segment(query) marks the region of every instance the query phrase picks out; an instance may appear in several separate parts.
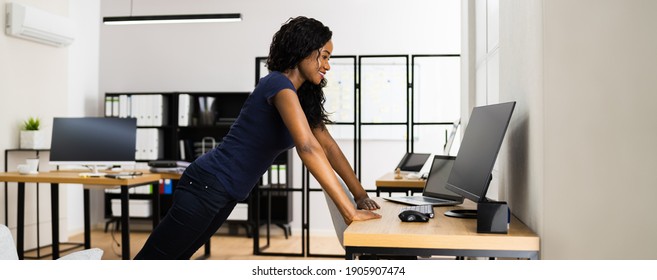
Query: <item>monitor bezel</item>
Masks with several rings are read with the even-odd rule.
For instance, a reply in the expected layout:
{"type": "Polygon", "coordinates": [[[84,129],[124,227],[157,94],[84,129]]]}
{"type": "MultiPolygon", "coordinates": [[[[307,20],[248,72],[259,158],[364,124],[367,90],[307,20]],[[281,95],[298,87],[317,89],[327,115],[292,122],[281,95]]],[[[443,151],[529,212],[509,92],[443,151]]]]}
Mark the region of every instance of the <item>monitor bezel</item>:
{"type": "Polygon", "coordinates": [[[508,102],[480,106],[473,108],[471,115],[470,122],[466,128],[461,141],[461,147],[459,147],[459,153],[457,154],[455,163],[449,178],[448,177],[446,188],[464,197],[465,198],[478,203],[487,201],[486,195],[488,191],[492,177],[492,172],[501,148],[501,145],[504,139],[514,111],[516,102],[512,101],[508,102]],[[494,106],[511,106],[510,111],[506,119],[503,131],[501,135],[500,139],[495,139],[497,142],[496,149],[487,169],[489,170],[486,175],[480,175],[483,176],[487,176],[485,186],[480,191],[480,193],[473,193],[472,191],[456,185],[451,181],[453,175],[459,173],[454,171],[459,164],[459,158],[464,159],[458,155],[465,151],[469,148],[463,146],[464,142],[467,146],[468,141],[466,141],[469,135],[468,130],[473,119],[471,117],[475,115],[475,111],[484,110],[494,106]]]}
{"type": "MultiPolygon", "coordinates": [[[[429,183],[431,179],[431,173],[437,160],[445,161],[452,161],[452,169],[455,162],[456,158],[455,156],[440,155],[434,155],[431,161],[431,166],[428,177],[425,183],[425,186],[423,190],[423,193],[429,194],[434,196],[438,196],[451,199],[455,201],[463,202],[463,197],[456,193],[454,195],[443,193],[429,191],[429,183]]],[[[444,187],[446,190],[446,185],[444,187]]],[[[451,174],[451,169],[450,172],[451,174]]]]}
{"type": "MultiPolygon", "coordinates": [[[[91,169],[96,170],[100,167],[105,166],[120,166],[124,167],[131,166],[135,166],[137,163],[136,157],[133,156],[134,160],[62,160],[58,159],[53,161],[51,158],[53,154],[53,142],[51,138],[51,145],[48,164],[51,165],[56,166],[59,168],[67,169],[71,168],[75,169],[80,166],[87,167],[91,169]]],[[[55,117],[53,120],[53,138],[54,138],[56,120],[61,119],[69,120],[74,119],[112,119],[109,117],[55,117]]],[[[135,147],[136,145],[136,139],[137,121],[135,118],[111,118],[113,119],[121,119],[121,121],[130,121],[134,122],[135,132],[135,147]]]]}
{"type": "Polygon", "coordinates": [[[403,157],[398,164],[396,168],[400,168],[400,171],[407,172],[420,172],[429,159],[430,159],[431,155],[430,153],[413,153],[407,152],[403,157]],[[417,169],[412,169],[408,168],[408,163],[412,157],[421,157],[419,158],[425,157],[424,162],[420,168],[416,170],[417,169]]]}

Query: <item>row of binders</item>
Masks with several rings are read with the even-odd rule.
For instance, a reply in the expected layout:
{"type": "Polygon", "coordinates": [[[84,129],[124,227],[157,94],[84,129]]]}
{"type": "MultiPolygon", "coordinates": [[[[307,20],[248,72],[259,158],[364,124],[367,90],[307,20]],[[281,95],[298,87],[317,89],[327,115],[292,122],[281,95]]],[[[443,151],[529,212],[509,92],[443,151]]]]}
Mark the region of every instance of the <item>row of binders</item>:
{"type": "MultiPolygon", "coordinates": [[[[157,190],[159,194],[173,194],[173,181],[170,179],[160,179],[158,185],[157,190]]],[[[152,185],[148,184],[149,185],[143,185],[131,188],[129,188],[129,194],[152,194],[155,189],[154,189],[152,185]]],[[[112,189],[105,189],[105,193],[121,194],[121,188],[114,188],[112,189]]]]}
{"type": "Polygon", "coordinates": [[[287,174],[286,169],[286,165],[282,164],[274,164],[276,165],[272,165],[268,171],[266,171],[262,178],[262,184],[265,185],[285,185],[286,183],[286,178],[287,174]]]}
{"type": "Polygon", "coordinates": [[[106,95],[105,100],[105,117],[137,118],[137,126],[160,126],[167,125],[166,106],[167,100],[162,94],[136,95],[132,95],[123,94],[119,95],[106,95]]]}
{"type": "Polygon", "coordinates": [[[136,132],[136,143],[135,160],[155,160],[163,158],[164,152],[164,135],[162,130],[155,128],[138,128],[136,132]]]}
{"type": "MultiPolygon", "coordinates": [[[[142,186],[133,187],[128,189],[129,194],[151,194],[152,192],[152,186],[150,185],[140,185],[142,186]]],[[[111,189],[105,189],[105,193],[111,193],[118,194],[122,193],[120,188],[113,188],[111,189]]]]}

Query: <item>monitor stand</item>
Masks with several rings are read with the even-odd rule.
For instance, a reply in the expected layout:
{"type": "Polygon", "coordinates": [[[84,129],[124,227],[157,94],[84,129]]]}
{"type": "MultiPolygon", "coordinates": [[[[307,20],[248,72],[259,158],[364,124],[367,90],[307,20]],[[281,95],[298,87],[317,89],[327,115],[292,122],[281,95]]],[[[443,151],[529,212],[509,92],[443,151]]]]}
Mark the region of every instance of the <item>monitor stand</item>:
{"type": "Polygon", "coordinates": [[[79,173],[79,176],[82,177],[102,177],[106,175],[106,173],[98,172],[98,166],[96,165],[92,165],[92,172],[85,172],[79,173]]]}
{"type": "Polygon", "coordinates": [[[447,211],[444,214],[445,216],[457,218],[474,219],[478,218],[477,217],[477,210],[473,209],[457,209],[453,210],[447,211]]]}

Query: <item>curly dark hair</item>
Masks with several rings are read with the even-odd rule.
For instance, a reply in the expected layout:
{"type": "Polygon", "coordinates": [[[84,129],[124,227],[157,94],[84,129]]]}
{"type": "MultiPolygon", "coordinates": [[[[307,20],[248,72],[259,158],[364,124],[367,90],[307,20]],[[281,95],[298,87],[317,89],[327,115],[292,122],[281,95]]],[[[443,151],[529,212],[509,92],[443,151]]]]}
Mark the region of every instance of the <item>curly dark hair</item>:
{"type": "MultiPolygon", "coordinates": [[[[290,69],[294,69],[302,60],[314,52],[320,52],[320,49],[332,38],[332,31],[316,19],[300,16],[291,19],[281,26],[280,30],[275,33],[273,37],[267,62],[267,67],[269,71],[276,71],[283,72],[290,69]]],[[[326,80],[323,78],[320,84],[316,85],[309,81],[305,81],[297,90],[299,100],[305,114],[310,127],[315,128],[321,127],[326,123],[330,123],[327,113],[324,108],[325,97],[322,89],[326,84],[326,80]]]]}

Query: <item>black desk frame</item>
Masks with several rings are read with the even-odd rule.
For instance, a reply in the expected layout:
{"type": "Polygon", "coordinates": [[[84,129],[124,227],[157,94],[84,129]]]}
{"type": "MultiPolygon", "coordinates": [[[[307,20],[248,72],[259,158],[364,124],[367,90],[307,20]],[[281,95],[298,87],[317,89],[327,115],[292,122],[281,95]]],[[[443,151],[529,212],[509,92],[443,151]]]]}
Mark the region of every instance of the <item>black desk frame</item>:
{"type": "Polygon", "coordinates": [[[434,255],[459,256],[468,257],[483,257],[496,258],[500,257],[507,258],[514,258],[536,260],[538,259],[538,251],[524,251],[502,250],[480,250],[458,249],[439,249],[417,248],[392,248],[372,247],[350,246],[345,246],[346,253],[345,260],[353,260],[355,256],[366,254],[399,255],[427,256],[434,255]]]}
{"type": "MultiPolygon", "coordinates": [[[[122,259],[126,260],[130,259],[129,213],[129,188],[136,186],[148,184],[149,183],[140,183],[129,185],[121,185],[121,226],[122,232],[121,236],[122,240],[122,259]]],[[[51,206],[52,228],[52,256],[55,260],[60,257],[59,227],[59,183],[51,183],[51,206]]],[[[19,259],[24,259],[24,229],[25,207],[25,182],[18,182],[17,233],[17,250],[19,259]]],[[[90,222],[90,190],[86,188],[84,190],[84,248],[87,249],[91,248],[91,237],[90,233],[91,229],[90,222]]],[[[153,228],[159,223],[159,193],[154,191],[152,194],[152,212],[153,228]]],[[[149,184],[158,184],[157,180],[149,184]]]]}
{"type": "MultiPolygon", "coordinates": [[[[38,191],[36,193],[36,234],[36,243],[37,247],[26,252],[36,251],[36,255],[35,259],[39,259],[50,256],[52,254],[47,254],[41,255],[41,249],[49,246],[40,246],[40,232],[39,209],[40,199],[38,191]]],[[[41,152],[49,152],[49,149],[6,149],[5,152],[4,167],[4,171],[7,172],[8,170],[9,154],[13,152],[18,152],[35,153],[36,158],[39,159],[41,152]]],[[[8,213],[8,182],[4,182],[4,217],[5,225],[9,226],[8,213]]],[[[77,245],[79,246],[70,249],[76,248],[81,246],[79,244],[74,243],[70,245],[77,245]]]]}

